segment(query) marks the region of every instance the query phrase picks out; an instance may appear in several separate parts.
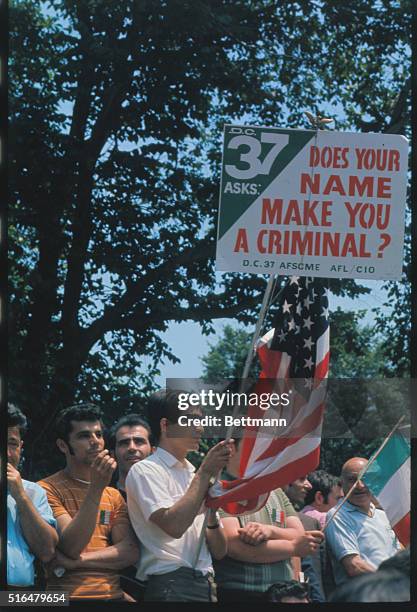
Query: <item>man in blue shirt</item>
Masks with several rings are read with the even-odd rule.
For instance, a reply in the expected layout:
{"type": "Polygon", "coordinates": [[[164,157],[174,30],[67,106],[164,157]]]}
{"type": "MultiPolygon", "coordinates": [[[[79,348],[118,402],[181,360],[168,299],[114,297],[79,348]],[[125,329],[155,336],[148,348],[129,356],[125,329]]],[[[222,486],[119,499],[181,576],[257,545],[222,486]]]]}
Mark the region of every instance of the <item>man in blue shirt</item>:
{"type": "MultiPolygon", "coordinates": [[[[375,507],[371,500],[371,493],[364,483],[359,479],[348,501],[339,509],[343,499],[327,513],[326,539],[330,550],[336,586],[357,575],[369,572],[374,572],[382,562],[392,556],[400,549],[400,545],[391,527],[384,511],[375,507]],[[333,521],[328,521],[337,512],[333,521]]],[[[345,495],[356,481],[359,474],[368,461],[364,458],[354,457],[346,462],[343,466],[341,475],[343,488],[345,495]]]]}
{"type": "Polygon", "coordinates": [[[7,498],[7,581],[10,586],[28,587],[33,586],[35,577],[34,565],[35,557],[46,564],[53,558],[58,540],[55,521],[44,490],[37,484],[22,479],[18,470],[23,443],[22,437],[27,427],[27,419],[15,405],[8,404],[8,443],[7,483],[8,487],[7,498]]]}

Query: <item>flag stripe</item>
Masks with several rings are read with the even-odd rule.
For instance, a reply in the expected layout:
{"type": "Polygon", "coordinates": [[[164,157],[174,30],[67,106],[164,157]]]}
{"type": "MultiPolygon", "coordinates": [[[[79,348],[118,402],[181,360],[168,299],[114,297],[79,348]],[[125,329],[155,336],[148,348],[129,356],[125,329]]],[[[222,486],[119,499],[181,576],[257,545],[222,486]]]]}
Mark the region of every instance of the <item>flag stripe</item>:
{"type": "MultiPolygon", "coordinates": [[[[265,461],[258,466],[258,473],[256,477],[257,490],[263,493],[271,489],[265,489],[264,484],[268,486],[271,481],[270,476],[277,475],[280,471],[288,468],[288,465],[294,463],[300,466],[304,455],[316,458],[316,450],[320,445],[320,430],[319,427],[315,436],[314,433],[306,439],[301,439],[289,449],[285,449],[280,455],[276,457],[274,463],[265,461]]],[[[236,481],[224,481],[218,482],[210,489],[210,493],[213,493],[216,487],[217,492],[222,492],[224,501],[239,501],[242,490],[248,491],[254,479],[246,478],[234,483],[236,481]],[[226,493],[223,489],[232,489],[226,493]]],[[[283,485],[278,483],[275,488],[283,485]]],[[[282,478],[279,478],[280,483],[282,478]]]]}
{"type": "Polygon", "coordinates": [[[410,455],[410,448],[405,438],[400,435],[393,435],[388,441],[386,445],[365,474],[363,479],[366,484],[372,491],[374,495],[378,497],[381,492],[395,473],[406,461],[410,455]]]}
{"type": "Polygon", "coordinates": [[[273,457],[278,453],[282,452],[284,449],[309,436],[311,431],[319,425],[321,424],[324,404],[321,404],[316,407],[314,411],[303,420],[299,427],[296,426],[291,432],[291,438],[276,438],[270,443],[269,447],[262,455],[258,457],[257,461],[261,461],[268,458],[273,457]]]}
{"type": "Polygon", "coordinates": [[[410,535],[411,531],[410,526],[410,513],[409,513],[401,519],[397,524],[392,527],[398,539],[404,547],[410,545],[410,535]]]}
{"type": "Polygon", "coordinates": [[[387,482],[382,490],[376,495],[371,487],[372,491],[376,496],[384,509],[392,526],[401,520],[410,510],[411,465],[410,456],[392,476],[387,482]]]}
{"type": "MultiPolygon", "coordinates": [[[[317,465],[319,461],[320,449],[320,440],[316,441],[316,445],[308,454],[304,454],[296,460],[294,460],[284,465],[279,471],[275,471],[264,476],[257,477],[256,482],[257,491],[259,491],[258,487],[270,491],[283,486],[294,480],[292,476],[294,471],[300,474],[308,473],[312,464],[317,465]]],[[[210,498],[207,505],[214,508],[221,507],[227,502],[242,500],[242,495],[248,495],[251,489],[252,483],[248,482],[246,486],[234,489],[218,498],[210,498]]]]}
{"type": "MultiPolygon", "coordinates": [[[[295,416],[291,415],[291,420],[287,426],[281,428],[280,437],[271,440],[264,436],[259,436],[251,440],[251,459],[261,460],[268,456],[273,456],[284,447],[292,443],[298,439],[303,435],[308,435],[311,430],[315,428],[321,418],[324,407],[325,388],[314,389],[311,395],[310,401],[308,405],[302,404],[303,411],[299,410],[295,416]]],[[[256,414],[254,410],[252,415],[257,417],[262,416],[262,412],[259,408],[256,414]]],[[[258,427],[253,429],[260,430],[258,427]]]]}
{"type": "MultiPolygon", "coordinates": [[[[289,460],[297,459],[302,456],[304,451],[308,452],[313,447],[317,444],[317,440],[320,440],[321,428],[321,424],[319,424],[315,431],[310,432],[309,436],[297,439],[295,443],[283,448],[274,458],[273,462],[267,459],[261,460],[254,465],[258,465],[258,471],[265,469],[270,465],[270,469],[275,468],[279,468],[289,460]]],[[[254,466],[248,469],[256,473],[254,466]]],[[[250,474],[250,471],[246,472],[250,474]]]]}

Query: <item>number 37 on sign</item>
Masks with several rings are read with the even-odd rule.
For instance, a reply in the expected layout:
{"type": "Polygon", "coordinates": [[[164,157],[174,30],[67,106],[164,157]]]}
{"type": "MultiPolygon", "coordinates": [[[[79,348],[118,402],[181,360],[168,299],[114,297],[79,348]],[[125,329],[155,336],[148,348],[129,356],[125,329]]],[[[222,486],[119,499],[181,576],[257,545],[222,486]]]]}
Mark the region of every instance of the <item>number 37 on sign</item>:
{"type": "Polygon", "coordinates": [[[385,279],[401,278],[403,258],[404,224],[408,158],[408,141],[401,135],[302,130],[249,126],[225,125],[219,210],[216,264],[221,271],[288,274],[289,269],[308,270],[308,276],[385,279]]]}

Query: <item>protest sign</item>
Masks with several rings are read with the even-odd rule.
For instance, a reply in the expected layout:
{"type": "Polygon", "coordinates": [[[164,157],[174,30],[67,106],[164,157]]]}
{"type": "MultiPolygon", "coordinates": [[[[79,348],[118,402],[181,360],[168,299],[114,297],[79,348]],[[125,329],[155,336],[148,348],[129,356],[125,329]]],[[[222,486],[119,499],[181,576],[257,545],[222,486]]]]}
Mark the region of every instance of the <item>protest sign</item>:
{"type": "Polygon", "coordinates": [[[386,279],[400,279],[402,271],[408,156],[408,141],[404,136],[390,134],[337,132],[226,125],[225,129],[220,197],[216,264],[218,270],[270,274],[294,274],[323,277],[386,279]]]}

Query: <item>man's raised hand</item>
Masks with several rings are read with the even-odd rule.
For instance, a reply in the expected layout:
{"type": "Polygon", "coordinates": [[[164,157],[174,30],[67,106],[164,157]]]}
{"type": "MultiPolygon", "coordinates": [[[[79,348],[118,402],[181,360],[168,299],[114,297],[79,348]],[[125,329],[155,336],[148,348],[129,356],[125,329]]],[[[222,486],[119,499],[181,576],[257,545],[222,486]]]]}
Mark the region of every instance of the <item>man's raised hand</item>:
{"type": "Polygon", "coordinates": [[[11,463],[7,463],[7,478],[8,490],[15,500],[23,494],[24,494],[24,490],[22,480],[19,472],[11,463]]]}
{"type": "Polygon", "coordinates": [[[108,450],[105,449],[98,453],[91,466],[91,487],[98,490],[101,490],[108,486],[111,480],[113,474],[117,467],[117,462],[110,455],[108,450]]]}
{"type": "Polygon", "coordinates": [[[225,467],[233,453],[234,442],[233,440],[225,441],[220,442],[214,446],[209,450],[200,467],[200,470],[210,476],[216,476],[225,467]]]}

